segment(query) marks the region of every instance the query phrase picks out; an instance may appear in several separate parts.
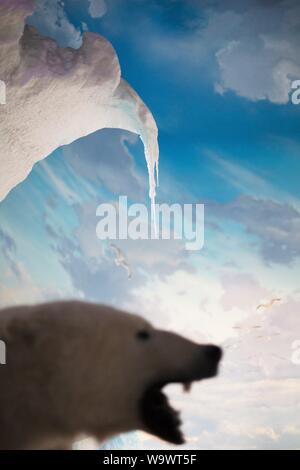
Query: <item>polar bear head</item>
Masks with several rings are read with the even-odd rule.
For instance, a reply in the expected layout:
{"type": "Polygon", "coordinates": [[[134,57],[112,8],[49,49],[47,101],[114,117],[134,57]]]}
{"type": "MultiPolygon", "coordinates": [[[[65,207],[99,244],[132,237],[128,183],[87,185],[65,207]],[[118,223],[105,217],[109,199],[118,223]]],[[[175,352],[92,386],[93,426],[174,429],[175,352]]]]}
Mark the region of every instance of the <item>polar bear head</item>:
{"type": "Polygon", "coordinates": [[[222,352],[218,346],[197,344],[174,333],[156,328],[139,316],[112,310],[101,315],[102,321],[101,335],[103,340],[98,362],[102,362],[105,357],[105,369],[100,386],[106,385],[105,408],[111,420],[111,434],[116,434],[115,430],[117,426],[117,432],[125,432],[137,429],[145,431],[171,443],[180,444],[185,441],[180,426],[179,413],[172,408],[163,390],[167,384],[182,384],[185,390],[189,390],[192,382],[210,378],[217,374],[222,352]]]}
{"type": "Polygon", "coordinates": [[[0,336],[6,341],[9,354],[7,363],[1,371],[0,401],[2,405],[0,417],[0,449],[49,448],[68,448],[75,441],[83,437],[91,437],[101,441],[123,432],[142,430],[174,444],[183,443],[184,439],[180,427],[179,415],[170,405],[163,388],[169,384],[178,383],[189,389],[191,383],[216,376],[222,353],[218,346],[197,344],[173,333],[155,328],[141,317],[102,305],[74,301],[70,302],[59,302],[27,307],[16,307],[2,311],[0,317],[0,336]]]}

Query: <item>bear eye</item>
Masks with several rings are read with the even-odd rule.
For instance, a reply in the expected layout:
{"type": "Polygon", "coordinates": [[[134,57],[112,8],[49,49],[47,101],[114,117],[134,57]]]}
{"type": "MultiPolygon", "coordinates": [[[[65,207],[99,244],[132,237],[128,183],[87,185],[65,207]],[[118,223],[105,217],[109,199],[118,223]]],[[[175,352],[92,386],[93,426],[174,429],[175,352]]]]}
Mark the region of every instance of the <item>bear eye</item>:
{"type": "Polygon", "coordinates": [[[136,337],[139,339],[144,341],[150,339],[150,333],[146,330],[141,330],[137,332],[136,337]]]}

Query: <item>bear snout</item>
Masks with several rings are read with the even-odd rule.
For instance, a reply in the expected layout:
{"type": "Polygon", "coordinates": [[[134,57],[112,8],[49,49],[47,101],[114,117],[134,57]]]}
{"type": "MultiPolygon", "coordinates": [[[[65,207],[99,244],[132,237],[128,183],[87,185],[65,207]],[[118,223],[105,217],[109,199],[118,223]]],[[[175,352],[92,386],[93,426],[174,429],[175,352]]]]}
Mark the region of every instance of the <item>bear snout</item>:
{"type": "MultiPolygon", "coordinates": [[[[217,363],[221,360],[223,353],[221,348],[217,346],[213,345],[212,345],[205,346],[204,354],[207,359],[207,360],[217,363]]],[[[203,350],[202,353],[203,355],[203,350]]]]}
{"type": "Polygon", "coordinates": [[[217,346],[213,345],[202,345],[198,347],[198,351],[196,355],[197,356],[195,369],[196,378],[193,380],[200,380],[206,378],[210,378],[216,376],[218,372],[219,364],[222,358],[223,352],[221,348],[217,346]]]}

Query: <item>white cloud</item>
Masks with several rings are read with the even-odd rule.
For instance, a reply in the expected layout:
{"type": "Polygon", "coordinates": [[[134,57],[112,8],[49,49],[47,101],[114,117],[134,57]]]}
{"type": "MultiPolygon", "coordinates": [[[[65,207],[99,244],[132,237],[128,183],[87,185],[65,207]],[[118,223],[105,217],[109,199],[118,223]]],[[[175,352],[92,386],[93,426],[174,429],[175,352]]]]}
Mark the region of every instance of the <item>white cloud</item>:
{"type": "Polygon", "coordinates": [[[209,274],[204,275],[200,272],[196,273],[191,273],[180,270],[176,271],[162,279],[154,275],[142,286],[132,290],[133,302],[128,306],[140,312],[151,321],[171,329],[175,329],[199,341],[224,341],[233,335],[233,326],[238,322],[246,318],[245,312],[233,305],[226,312],[222,305],[222,301],[225,291],[221,280],[209,274]]]}
{"type": "MultiPolygon", "coordinates": [[[[279,0],[275,2],[237,2],[233,1],[212,3],[204,1],[199,5],[195,2],[190,2],[195,10],[193,21],[182,22],[180,31],[169,28],[164,28],[160,24],[143,21],[140,22],[147,40],[141,44],[137,43],[133,46],[138,48],[144,59],[158,63],[160,67],[173,66],[176,71],[174,75],[182,81],[182,75],[187,81],[212,80],[215,92],[222,95],[227,91],[232,91],[242,97],[253,101],[266,100],[278,104],[288,103],[292,80],[300,77],[299,41],[300,6],[296,0],[279,0]],[[145,48],[150,48],[146,55],[145,48]]],[[[136,24],[134,28],[126,27],[135,42],[136,36],[136,24]]]]}
{"type": "Polygon", "coordinates": [[[240,28],[216,53],[216,59],[219,67],[220,75],[217,91],[232,90],[241,96],[254,101],[265,99],[278,104],[284,104],[288,102],[292,81],[300,76],[299,45],[299,27],[300,9],[298,4],[294,1],[280,2],[280,1],[270,7],[262,4],[248,5],[241,14],[240,28]]]}
{"type": "Polygon", "coordinates": [[[270,199],[261,199],[248,196],[241,196],[233,201],[215,209],[219,218],[227,219],[231,219],[244,226],[248,233],[259,239],[255,242],[260,246],[260,251],[264,260],[271,263],[281,263],[286,264],[291,262],[300,256],[300,211],[296,210],[293,206],[287,203],[282,203],[276,202],[270,199]]]}
{"type": "Polygon", "coordinates": [[[36,3],[34,14],[28,21],[28,23],[34,26],[46,36],[53,38],[63,47],[70,47],[77,48],[81,46],[82,42],[82,38],[81,31],[75,28],[71,22],[68,19],[64,10],[64,6],[63,2],[56,0],[38,0],[36,3]]]}
{"type": "Polygon", "coordinates": [[[105,0],[89,0],[90,5],[89,6],[89,12],[92,18],[100,18],[104,16],[106,14],[107,10],[107,6],[105,0]]]}
{"type": "Polygon", "coordinates": [[[256,44],[252,44],[247,41],[231,41],[223,48],[216,53],[216,57],[219,67],[221,76],[220,81],[215,87],[216,91],[222,94],[227,90],[232,90],[241,96],[253,100],[262,100],[266,99],[277,104],[283,104],[288,102],[292,81],[300,76],[300,64],[294,59],[289,59],[289,54],[284,49],[284,43],[277,42],[271,38],[261,36],[256,44]]]}
{"type": "Polygon", "coordinates": [[[142,180],[135,168],[134,159],[128,149],[128,144],[132,145],[136,144],[138,139],[137,135],[114,129],[106,129],[79,140],[64,148],[63,153],[69,164],[80,177],[89,181],[92,181],[98,185],[104,185],[110,191],[116,195],[122,194],[126,194],[128,198],[136,201],[144,201],[148,187],[147,179],[142,180]]]}

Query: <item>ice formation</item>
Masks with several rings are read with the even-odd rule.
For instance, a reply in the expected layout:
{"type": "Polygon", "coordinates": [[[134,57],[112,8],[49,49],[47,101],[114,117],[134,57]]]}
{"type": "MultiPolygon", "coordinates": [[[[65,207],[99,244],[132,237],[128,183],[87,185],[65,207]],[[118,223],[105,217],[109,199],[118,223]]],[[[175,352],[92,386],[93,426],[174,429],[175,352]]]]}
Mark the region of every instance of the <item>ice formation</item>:
{"type": "Polygon", "coordinates": [[[118,128],[137,133],[143,141],[149,175],[150,195],[153,206],[155,195],[155,175],[158,165],[157,125],[150,111],[131,87],[121,77],[119,61],[111,44],[105,39],[97,34],[86,32],[83,36],[83,45],[78,49],[60,48],[54,40],[42,36],[33,28],[25,25],[25,18],[34,11],[34,0],[0,0],[0,79],[6,84],[6,104],[0,106],[0,201],[4,199],[11,189],[27,177],[36,162],[48,156],[57,148],[103,128],[118,128]]]}

